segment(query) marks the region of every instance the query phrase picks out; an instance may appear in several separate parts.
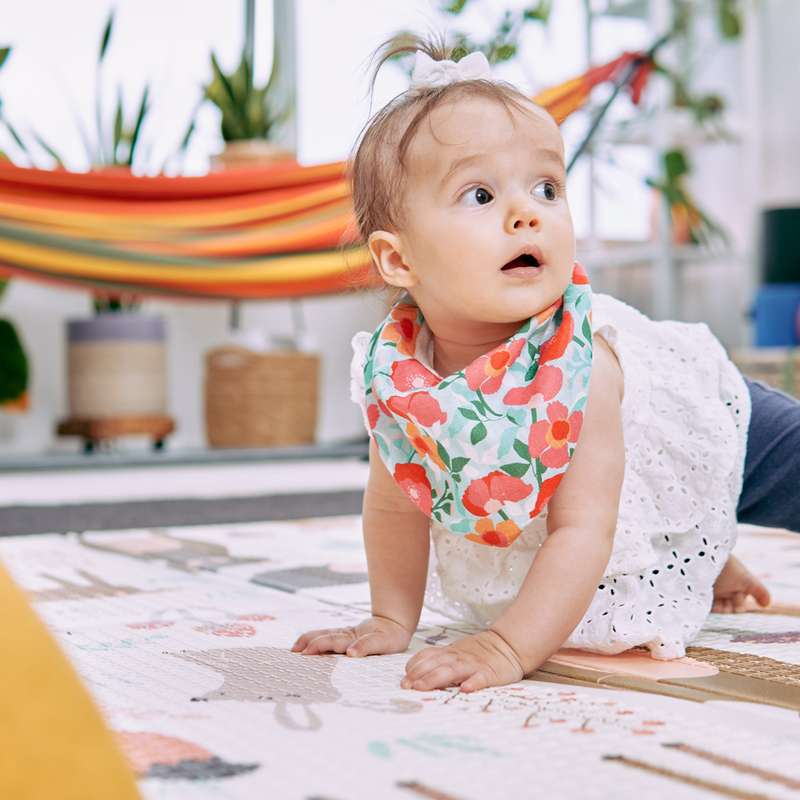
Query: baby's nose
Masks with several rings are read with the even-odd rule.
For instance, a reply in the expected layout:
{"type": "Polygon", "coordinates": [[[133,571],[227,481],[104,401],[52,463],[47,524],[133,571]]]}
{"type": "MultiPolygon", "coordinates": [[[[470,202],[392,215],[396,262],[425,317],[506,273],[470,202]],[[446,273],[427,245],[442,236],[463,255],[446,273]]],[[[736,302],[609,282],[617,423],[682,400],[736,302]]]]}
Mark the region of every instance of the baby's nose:
{"type": "Polygon", "coordinates": [[[510,209],[507,223],[510,228],[517,230],[539,227],[539,217],[532,203],[528,202],[521,202],[516,204],[510,209]]]}

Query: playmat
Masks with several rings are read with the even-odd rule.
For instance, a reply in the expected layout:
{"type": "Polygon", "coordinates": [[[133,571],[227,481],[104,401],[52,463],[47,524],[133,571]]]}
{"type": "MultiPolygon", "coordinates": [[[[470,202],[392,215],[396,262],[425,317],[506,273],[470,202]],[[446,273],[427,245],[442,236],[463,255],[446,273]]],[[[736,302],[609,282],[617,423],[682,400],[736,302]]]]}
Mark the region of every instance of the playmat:
{"type": "MultiPolygon", "coordinates": [[[[408,654],[357,659],[340,656],[299,656],[288,649],[303,630],[351,624],[368,612],[368,589],[358,516],[324,519],[3,538],[0,557],[25,590],[84,680],[137,774],[143,798],[177,800],[201,798],[296,800],[504,800],[529,797],[622,800],[629,798],[738,798],[750,800],[800,797],[800,536],[743,527],[736,553],[769,584],[775,603],[769,612],[710,616],[685,660],[659,664],[638,651],[607,658],[563,650],[529,679],[513,685],[466,695],[456,688],[420,694],[398,688],[408,654]]],[[[425,611],[411,650],[452,641],[470,631],[425,611]]]]}

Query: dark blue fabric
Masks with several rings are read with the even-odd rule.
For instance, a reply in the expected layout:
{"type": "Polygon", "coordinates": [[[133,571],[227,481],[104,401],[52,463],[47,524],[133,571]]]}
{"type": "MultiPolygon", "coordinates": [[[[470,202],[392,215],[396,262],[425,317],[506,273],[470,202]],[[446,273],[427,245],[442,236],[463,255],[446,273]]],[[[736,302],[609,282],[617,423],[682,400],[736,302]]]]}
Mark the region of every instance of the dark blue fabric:
{"type": "Polygon", "coordinates": [[[752,411],[748,434],[743,486],[737,510],[737,519],[741,522],[770,527],[778,527],[800,532],[800,402],[759,382],[745,378],[751,395],[752,411]]]}

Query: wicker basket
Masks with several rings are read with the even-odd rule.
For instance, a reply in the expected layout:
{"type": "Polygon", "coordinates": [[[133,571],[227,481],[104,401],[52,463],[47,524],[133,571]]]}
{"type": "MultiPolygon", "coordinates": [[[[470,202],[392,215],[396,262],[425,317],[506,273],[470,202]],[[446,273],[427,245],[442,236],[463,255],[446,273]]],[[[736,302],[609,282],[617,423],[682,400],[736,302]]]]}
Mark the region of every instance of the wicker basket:
{"type": "Polygon", "coordinates": [[[800,397],[800,348],[751,348],[732,351],[729,357],[744,375],[790,394],[796,397],[800,397]]]}
{"type": "Polygon", "coordinates": [[[257,353],[231,344],[209,352],[206,359],[205,406],[207,440],[212,448],[264,447],[313,443],[315,436],[320,361],[318,356],[292,351],[257,353]]]}

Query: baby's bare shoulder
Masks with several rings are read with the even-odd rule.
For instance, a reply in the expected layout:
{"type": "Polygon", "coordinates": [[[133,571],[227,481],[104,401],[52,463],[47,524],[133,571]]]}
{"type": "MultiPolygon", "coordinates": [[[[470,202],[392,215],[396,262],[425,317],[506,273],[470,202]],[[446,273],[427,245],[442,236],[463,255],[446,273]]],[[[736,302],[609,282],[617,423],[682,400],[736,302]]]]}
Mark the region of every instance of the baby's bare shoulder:
{"type": "Polygon", "coordinates": [[[615,394],[621,403],[624,396],[624,379],[621,367],[616,354],[606,340],[601,335],[595,335],[594,340],[593,366],[592,373],[592,383],[597,379],[604,387],[613,388],[615,394]]]}

